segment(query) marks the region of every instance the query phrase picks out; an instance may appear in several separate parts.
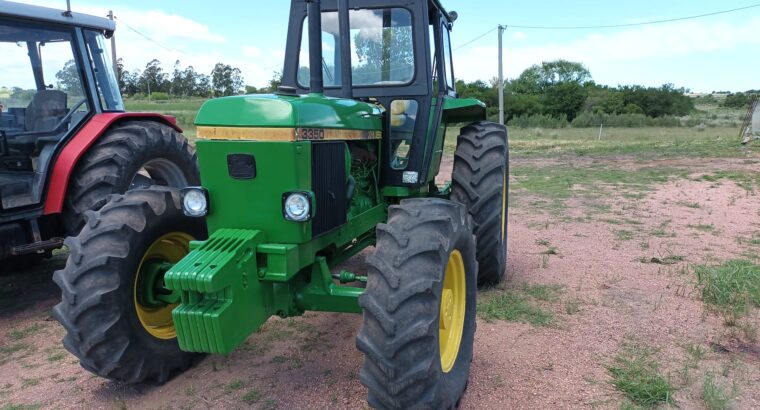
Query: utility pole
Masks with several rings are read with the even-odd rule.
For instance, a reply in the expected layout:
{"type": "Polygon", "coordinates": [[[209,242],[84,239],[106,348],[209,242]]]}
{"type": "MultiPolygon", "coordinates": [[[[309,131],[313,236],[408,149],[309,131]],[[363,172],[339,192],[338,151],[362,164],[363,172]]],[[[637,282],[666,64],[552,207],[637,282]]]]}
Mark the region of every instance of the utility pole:
{"type": "Polygon", "coordinates": [[[499,112],[499,123],[504,126],[504,87],[503,64],[503,34],[507,27],[508,26],[499,25],[498,28],[498,70],[498,74],[499,112]]]}
{"type": "MultiPolygon", "coordinates": [[[[115,34],[111,34],[111,40],[110,38],[111,44],[112,64],[115,75],[118,81],[119,75],[119,69],[117,65],[116,46],[115,38],[115,34]]],[[[109,10],[108,17],[112,22],[114,19],[114,15],[112,10],[109,10]]]]}

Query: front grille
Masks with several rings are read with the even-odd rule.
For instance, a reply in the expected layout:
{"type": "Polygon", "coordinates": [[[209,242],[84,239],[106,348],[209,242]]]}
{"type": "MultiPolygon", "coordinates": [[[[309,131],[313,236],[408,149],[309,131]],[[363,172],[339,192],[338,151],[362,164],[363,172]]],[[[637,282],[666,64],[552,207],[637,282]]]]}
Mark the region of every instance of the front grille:
{"type": "Polygon", "coordinates": [[[347,211],[347,191],[345,162],[346,158],[346,146],[344,142],[314,142],[312,146],[312,187],[315,197],[316,213],[312,221],[312,236],[316,237],[346,223],[347,211]]]}

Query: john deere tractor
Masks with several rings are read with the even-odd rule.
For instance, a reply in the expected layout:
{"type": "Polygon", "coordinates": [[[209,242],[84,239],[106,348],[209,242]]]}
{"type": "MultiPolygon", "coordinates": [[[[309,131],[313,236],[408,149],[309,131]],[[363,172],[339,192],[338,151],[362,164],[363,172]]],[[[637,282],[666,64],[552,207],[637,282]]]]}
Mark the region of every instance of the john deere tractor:
{"type": "Polygon", "coordinates": [[[457,15],[446,12],[438,0],[292,0],[282,85],[276,94],[226,97],[207,101],[196,117],[201,186],[183,188],[155,187],[112,196],[100,210],[86,212],[86,224],[79,236],[69,241],[70,254],[66,267],[54,275],[64,299],[53,311],[68,332],[63,343],[93,373],[124,382],[163,381],[188,367],[199,353],[229,354],[272,316],[289,317],[309,311],[364,313],[356,344],[366,357],[359,377],[369,391],[369,405],[378,408],[450,408],[457,404],[466,388],[473,352],[477,285],[502,281],[505,272],[508,156],[506,128],[486,121],[485,104],[456,96],[449,35],[457,15]],[[452,183],[436,185],[448,127],[466,123],[457,139],[452,183]],[[341,263],[370,247],[368,273],[339,270],[341,263]]]}

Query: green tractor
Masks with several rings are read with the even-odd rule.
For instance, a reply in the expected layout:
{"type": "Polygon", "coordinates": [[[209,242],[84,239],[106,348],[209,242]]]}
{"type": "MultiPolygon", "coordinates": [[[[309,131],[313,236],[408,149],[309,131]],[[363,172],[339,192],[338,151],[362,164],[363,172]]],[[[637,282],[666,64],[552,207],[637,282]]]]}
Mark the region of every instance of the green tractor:
{"type": "Polygon", "coordinates": [[[363,313],[363,323],[355,343],[366,356],[359,378],[369,391],[368,403],[375,408],[449,408],[457,405],[466,387],[473,353],[477,286],[502,281],[506,267],[508,164],[507,132],[503,126],[487,122],[484,103],[456,97],[449,35],[457,14],[446,12],[438,0],[292,0],[282,86],[276,94],[227,97],[206,101],[197,116],[197,151],[203,186],[186,188],[154,187],[111,196],[102,209],[87,212],[85,228],[67,242],[71,252],[65,268],[54,275],[64,297],[53,313],[68,331],[63,344],[92,373],[122,382],[164,381],[190,366],[199,353],[229,354],[272,316],[289,317],[312,311],[363,313]],[[467,123],[458,137],[451,183],[436,185],[448,126],[467,123]],[[337,270],[343,262],[371,246],[366,273],[337,270]]]}

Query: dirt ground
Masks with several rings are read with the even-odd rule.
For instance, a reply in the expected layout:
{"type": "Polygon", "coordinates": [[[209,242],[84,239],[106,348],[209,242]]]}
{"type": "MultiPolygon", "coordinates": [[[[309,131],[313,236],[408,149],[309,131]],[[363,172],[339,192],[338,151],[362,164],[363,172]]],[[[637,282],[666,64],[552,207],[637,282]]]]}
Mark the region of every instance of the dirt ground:
{"type": "MultiPolygon", "coordinates": [[[[460,407],[467,409],[534,409],[619,408],[625,397],[610,385],[609,365],[624,340],[633,338],[654,347],[662,371],[677,388],[674,404],[683,409],[705,408],[700,396],[704,374],[715,374],[720,385],[734,386],[737,396],[730,406],[741,409],[760,409],[760,345],[733,327],[725,326],[721,318],[707,311],[695,291],[691,265],[741,258],[751,249],[739,239],[760,233],[760,197],[730,181],[714,182],[683,178],[660,184],[635,199],[618,195],[611,186],[606,196],[590,204],[582,198],[569,198],[567,210],[555,215],[531,208],[525,197],[509,212],[509,280],[501,288],[481,292],[481,298],[530,285],[557,285],[559,296],[540,305],[556,317],[555,325],[538,327],[526,323],[478,320],[470,383],[460,407]],[[705,353],[698,363],[688,362],[688,346],[701,348],[705,353]],[[549,244],[555,251],[545,252],[549,244]]],[[[287,409],[366,408],[366,391],[357,378],[363,356],[353,347],[361,316],[309,313],[299,319],[273,319],[229,357],[209,356],[200,360],[195,367],[162,386],[126,386],[95,377],[80,368],[75,359],[60,347],[64,331],[49,315],[59,296],[49,276],[64,263],[61,255],[33,274],[3,280],[0,304],[0,409],[25,408],[18,405],[46,408],[143,408],[150,409],[201,408],[276,408],[287,409]]],[[[727,159],[689,165],[694,173],[740,168],[760,173],[756,162],[740,163],[727,159]]],[[[757,313],[746,319],[746,329],[760,326],[757,313]]],[[[362,272],[364,253],[352,261],[352,268],[362,272]]],[[[657,166],[662,164],[638,162],[632,166],[657,166]]]]}

